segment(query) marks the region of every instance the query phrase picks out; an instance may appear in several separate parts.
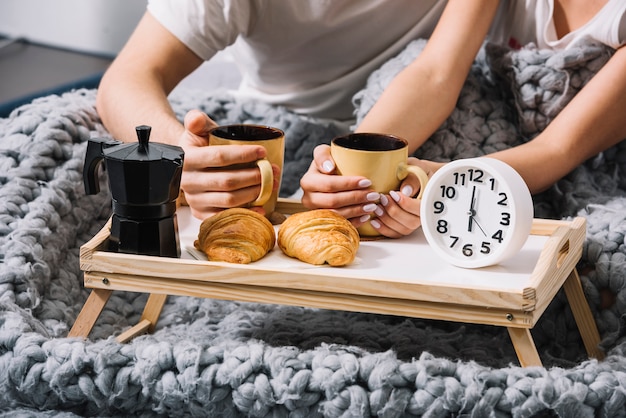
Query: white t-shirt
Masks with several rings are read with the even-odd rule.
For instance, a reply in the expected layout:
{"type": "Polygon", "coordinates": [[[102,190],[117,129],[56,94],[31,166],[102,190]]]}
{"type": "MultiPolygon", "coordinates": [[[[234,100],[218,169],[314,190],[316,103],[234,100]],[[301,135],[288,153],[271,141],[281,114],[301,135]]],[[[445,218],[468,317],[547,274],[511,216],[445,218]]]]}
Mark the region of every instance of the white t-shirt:
{"type": "MultiPolygon", "coordinates": [[[[412,40],[430,36],[447,2],[443,0],[221,0],[148,0],[148,11],[163,25],[202,59],[208,60],[218,52],[229,46],[242,75],[239,94],[271,104],[285,106],[294,111],[312,116],[350,122],[354,118],[351,99],[355,93],[364,87],[368,76],[386,61],[399,53],[412,40]]],[[[590,34],[610,46],[620,46],[624,39],[618,35],[626,4],[625,0],[611,0],[594,19],[578,31],[559,40],[555,39],[552,15],[553,0],[503,0],[490,33],[494,40],[507,44],[513,38],[522,45],[532,41],[543,47],[562,48],[584,35],[590,34]]]]}
{"type": "Polygon", "coordinates": [[[623,45],[626,40],[626,0],[608,0],[606,5],[590,20],[583,26],[558,39],[553,20],[554,0],[507,0],[502,2],[490,35],[490,40],[495,42],[512,46],[522,46],[532,42],[540,49],[565,49],[575,44],[584,38],[590,38],[616,49],[623,45]]]}
{"type": "Polygon", "coordinates": [[[147,8],[152,15],[202,59],[208,60],[217,52],[229,46],[242,75],[239,94],[259,99],[267,103],[285,106],[297,112],[317,117],[348,121],[354,118],[351,97],[365,85],[368,76],[386,61],[399,53],[413,39],[429,37],[446,3],[442,0],[318,0],[312,1],[294,0],[150,0],[147,8]]]}

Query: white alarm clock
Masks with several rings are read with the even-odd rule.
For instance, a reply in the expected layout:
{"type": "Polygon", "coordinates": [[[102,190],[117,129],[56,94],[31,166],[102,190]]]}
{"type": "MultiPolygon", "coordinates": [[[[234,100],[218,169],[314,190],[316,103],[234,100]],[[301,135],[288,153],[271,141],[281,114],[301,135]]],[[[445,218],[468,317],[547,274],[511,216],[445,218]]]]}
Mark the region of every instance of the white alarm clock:
{"type": "Polygon", "coordinates": [[[517,171],[507,164],[499,160],[485,157],[454,160],[436,171],[426,186],[421,202],[422,229],[429,244],[438,255],[453,265],[466,268],[475,268],[498,264],[519,252],[525,243],[530,233],[534,214],[532,196],[526,184],[517,171]]]}

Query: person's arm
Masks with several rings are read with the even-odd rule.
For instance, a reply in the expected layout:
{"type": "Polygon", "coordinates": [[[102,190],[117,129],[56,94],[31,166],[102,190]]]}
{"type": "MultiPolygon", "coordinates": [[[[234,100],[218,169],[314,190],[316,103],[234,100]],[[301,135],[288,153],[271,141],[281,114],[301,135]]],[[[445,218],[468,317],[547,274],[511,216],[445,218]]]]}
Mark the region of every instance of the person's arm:
{"type": "MultiPolygon", "coordinates": [[[[626,139],[626,123],[623,116],[626,111],[626,48],[620,48],[609,61],[572,100],[546,128],[543,132],[527,143],[512,148],[488,155],[506,162],[517,170],[522,176],[533,194],[545,190],[585,161],[602,151],[626,139]]],[[[406,208],[414,201],[398,194],[399,202],[386,207],[382,220],[389,216],[390,226],[399,219],[405,219],[404,225],[417,227],[421,224],[417,216],[411,218],[406,216],[409,212],[406,208]]],[[[433,173],[444,164],[423,160],[412,159],[411,163],[421,166],[429,173],[433,173]]]]}
{"type": "MultiPolygon", "coordinates": [[[[266,156],[264,147],[253,145],[208,147],[208,131],[217,124],[200,110],[191,110],[185,117],[184,124],[176,118],[167,97],[177,84],[200,65],[203,61],[150,15],[146,13],[122,50],[105,73],[98,89],[96,107],[105,127],[116,139],[129,142],[137,140],[135,126],[148,125],[152,127],[150,140],[181,146],[185,152],[181,188],[194,216],[203,219],[225,208],[240,206],[255,200],[259,193],[261,177],[258,169],[231,170],[228,166],[238,163],[252,162],[266,156]]],[[[254,208],[262,213],[263,208],[254,208]]]]}
{"type": "Polygon", "coordinates": [[[622,47],[616,51],[614,55],[604,66],[546,128],[543,132],[528,143],[490,155],[506,162],[518,170],[534,194],[549,187],[586,160],[614,145],[626,138],[626,58],[626,48],[622,47]]]}
{"type": "Polygon", "coordinates": [[[125,141],[136,141],[135,126],[143,124],[152,126],[151,140],[160,142],[176,144],[184,129],[182,125],[177,119],[168,101],[167,96],[181,80],[198,67],[203,61],[146,12],[130,38],[105,73],[98,88],[96,107],[106,128],[115,138],[125,141]]]}
{"type": "Polygon", "coordinates": [[[451,0],[447,5],[433,33],[421,54],[395,77],[357,128],[361,132],[383,132],[397,135],[409,141],[409,153],[412,153],[428,139],[452,112],[470,69],[484,40],[498,8],[498,0],[451,0]]]}
{"type": "MultiPolygon", "coordinates": [[[[485,38],[498,7],[498,0],[450,0],[447,5],[433,33],[421,54],[395,77],[357,128],[356,132],[372,132],[394,134],[409,140],[409,153],[413,152],[430,137],[453,110],[468,73],[485,38]]],[[[303,204],[309,208],[332,208],[347,218],[357,227],[364,223],[372,212],[377,214],[377,224],[381,233],[389,237],[397,237],[408,234],[419,227],[419,202],[400,193],[380,196],[373,194],[366,179],[356,177],[334,176],[334,167],[328,146],[318,146],[315,151],[314,160],[301,182],[303,193],[303,204]]],[[[420,186],[416,179],[405,181],[400,189],[414,195],[420,186]]]]}

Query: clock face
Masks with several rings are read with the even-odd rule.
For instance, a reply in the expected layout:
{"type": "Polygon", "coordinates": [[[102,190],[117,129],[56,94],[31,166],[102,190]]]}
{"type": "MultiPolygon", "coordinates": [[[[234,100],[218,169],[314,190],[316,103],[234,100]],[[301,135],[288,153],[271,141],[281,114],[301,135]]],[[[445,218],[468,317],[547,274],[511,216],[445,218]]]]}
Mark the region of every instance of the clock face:
{"type": "Polygon", "coordinates": [[[496,264],[517,253],[525,243],[532,225],[533,213],[532,199],[529,190],[520,175],[512,168],[501,161],[489,158],[477,158],[453,161],[437,171],[426,186],[421,204],[422,227],[427,240],[433,249],[443,258],[453,264],[461,267],[472,268],[496,264]]]}

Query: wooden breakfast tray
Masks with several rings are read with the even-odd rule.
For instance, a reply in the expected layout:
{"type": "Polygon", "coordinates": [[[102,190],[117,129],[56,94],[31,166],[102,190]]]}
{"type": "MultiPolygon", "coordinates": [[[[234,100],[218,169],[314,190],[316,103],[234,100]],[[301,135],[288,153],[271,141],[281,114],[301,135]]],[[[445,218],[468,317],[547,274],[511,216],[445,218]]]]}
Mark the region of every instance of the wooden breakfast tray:
{"type": "MultiPolygon", "coordinates": [[[[109,235],[110,223],[81,248],[80,257],[85,287],[93,289],[69,334],[70,337],[87,337],[113,290],[150,293],[142,318],[138,324],[117,337],[118,341],[125,342],[142,333],[153,331],[167,295],[179,295],[385,314],[501,326],[507,327],[522,366],[542,365],[530,332],[560,288],[564,288],[589,356],[599,358],[604,357],[598,346],[600,340],[597,328],[581,287],[576,265],[581,256],[586,227],[584,218],[576,218],[571,221],[534,220],[531,235],[519,254],[500,265],[477,269],[465,269],[452,266],[439,259],[429,246],[420,229],[408,237],[362,242],[354,263],[346,267],[314,266],[286,256],[276,247],[260,261],[247,265],[207,261],[205,255],[192,248],[201,222],[191,216],[188,207],[180,207],[177,212],[182,257],[174,258],[134,255],[102,251],[109,235]]],[[[288,215],[305,209],[296,201],[281,199],[276,210],[288,215]]]]}

